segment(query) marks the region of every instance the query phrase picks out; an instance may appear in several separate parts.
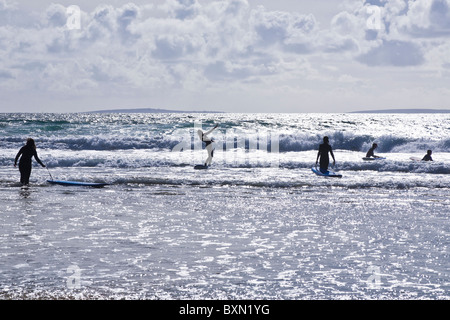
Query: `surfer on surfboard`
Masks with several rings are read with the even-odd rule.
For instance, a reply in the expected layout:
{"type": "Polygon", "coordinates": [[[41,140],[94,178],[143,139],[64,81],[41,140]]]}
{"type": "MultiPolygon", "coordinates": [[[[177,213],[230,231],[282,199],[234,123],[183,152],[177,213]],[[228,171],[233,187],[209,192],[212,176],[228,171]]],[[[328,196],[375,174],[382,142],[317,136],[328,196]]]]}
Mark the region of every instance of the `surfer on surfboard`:
{"type": "Polygon", "coordinates": [[[46,166],[42,163],[37,154],[35,142],[32,138],[28,138],[25,146],[20,149],[15,158],[14,166],[17,167],[17,162],[20,156],[19,166],[19,170],[21,175],[20,182],[24,185],[29,185],[29,179],[31,174],[32,166],[32,158],[33,156],[42,167],[46,166]]]}
{"type": "Polygon", "coordinates": [[[372,146],[369,150],[366,155],[366,158],[371,158],[369,157],[376,158],[381,158],[378,156],[374,155],[374,151],[377,147],[378,145],[375,143],[374,142],[372,146]]]}
{"type": "Polygon", "coordinates": [[[320,143],[316,161],[316,167],[319,160],[319,156],[320,158],[320,171],[325,174],[328,170],[329,162],[329,158],[328,153],[330,153],[333,159],[333,167],[335,164],[335,158],[332,149],[331,145],[329,143],[329,139],[326,135],[323,139],[323,144],[321,144],[320,143]]]}
{"type": "Polygon", "coordinates": [[[207,135],[209,134],[219,126],[217,125],[216,124],[213,128],[206,132],[201,131],[203,130],[198,130],[197,132],[199,136],[200,140],[206,144],[206,149],[208,153],[208,156],[205,162],[205,167],[211,165],[212,160],[214,151],[212,143],[215,141],[213,139],[208,137],[207,135]]]}
{"type": "Polygon", "coordinates": [[[432,150],[427,150],[427,154],[422,158],[422,161],[433,161],[432,156],[431,158],[432,150]]]}

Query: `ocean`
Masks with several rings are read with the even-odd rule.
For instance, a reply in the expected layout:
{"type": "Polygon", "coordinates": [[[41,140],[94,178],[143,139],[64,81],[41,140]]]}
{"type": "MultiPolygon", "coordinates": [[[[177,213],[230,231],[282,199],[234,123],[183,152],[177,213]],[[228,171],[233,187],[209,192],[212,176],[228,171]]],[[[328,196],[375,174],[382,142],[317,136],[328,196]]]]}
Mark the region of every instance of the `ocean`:
{"type": "Polygon", "coordinates": [[[245,114],[211,113],[99,114],[95,113],[27,114],[0,114],[0,299],[124,299],[175,300],[242,299],[247,300],[450,299],[449,219],[450,209],[450,114],[245,114]],[[29,136],[36,141],[38,155],[48,168],[42,168],[35,161],[29,187],[21,187],[19,170],[13,166],[15,155],[29,136]],[[335,169],[343,178],[317,177],[310,169],[315,166],[317,150],[324,136],[328,136],[336,159],[335,169]],[[207,154],[197,135],[197,129],[210,130],[216,123],[219,127],[209,135],[215,139],[212,166],[206,170],[193,170],[194,165],[204,163],[207,154]],[[103,188],[51,185],[48,179],[109,183],[103,188]],[[386,160],[368,161],[361,159],[375,141],[379,146],[374,152],[386,160]],[[433,151],[433,162],[419,161],[429,148],[433,151]]]}

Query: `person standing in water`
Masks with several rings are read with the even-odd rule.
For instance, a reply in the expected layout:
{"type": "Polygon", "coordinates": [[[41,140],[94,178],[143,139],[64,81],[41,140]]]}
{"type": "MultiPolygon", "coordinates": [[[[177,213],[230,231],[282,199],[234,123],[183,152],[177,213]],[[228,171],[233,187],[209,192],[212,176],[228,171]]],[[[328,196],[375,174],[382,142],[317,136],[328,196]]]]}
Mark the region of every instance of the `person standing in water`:
{"type": "Polygon", "coordinates": [[[20,156],[19,167],[21,176],[20,181],[23,185],[29,185],[29,179],[31,174],[32,166],[32,157],[34,156],[35,160],[43,167],[46,166],[42,163],[37,154],[35,142],[32,138],[28,138],[25,146],[20,149],[15,158],[14,167],[17,167],[17,162],[20,156]]]}
{"type": "Polygon", "coordinates": [[[214,151],[212,143],[215,141],[207,136],[207,135],[211,133],[212,131],[218,127],[218,125],[215,125],[213,128],[206,132],[201,131],[203,130],[198,130],[197,132],[199,136],[200,140],[206,144],[206,149],[208,153],[208,156],[205,162],[205,166],[207,166],[211,165],[212,160],[214,151]]]}
{"type": "Polygon", "coordinates": [[[431,158],[432,150],[427,150],[427,154],[423,157],[422,161],[433,161],[432,156],[431,158]]]}
{"type": "Polygon", "coordinates": [[[375,143],[374,142],[372,146],[369,150],[366,155],[367,158],[371,157],[376,158],[381,158],[378,156],[374,155],[374,151],[377,147],[377,144],[375,143]]]}
{"type": "Polygon", "coordinates": [[[320,171],[325,174],[328,170],[329,162],[329,158],[328,153],[330,153],[333,159],[333,167],[335,164],[335,158],[332,149],[331,145],[329,143],[329,139],[326,135],[323,139],[323,144],[320,144],[317,156],[316,163],[316,167],[320,156],[320,171]]]}

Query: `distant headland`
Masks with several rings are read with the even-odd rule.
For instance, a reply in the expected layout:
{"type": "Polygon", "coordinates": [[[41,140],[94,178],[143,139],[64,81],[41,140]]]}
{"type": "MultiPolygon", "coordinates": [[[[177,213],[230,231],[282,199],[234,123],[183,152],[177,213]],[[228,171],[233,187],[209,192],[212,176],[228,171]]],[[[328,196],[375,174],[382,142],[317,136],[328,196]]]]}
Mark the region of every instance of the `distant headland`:
{"type": "Polygon", "coordinates": [[[373,110],[355,111],[349,112],[352,113],[450,113],[450,109],[383,109],[381,110],[373,110]]]}

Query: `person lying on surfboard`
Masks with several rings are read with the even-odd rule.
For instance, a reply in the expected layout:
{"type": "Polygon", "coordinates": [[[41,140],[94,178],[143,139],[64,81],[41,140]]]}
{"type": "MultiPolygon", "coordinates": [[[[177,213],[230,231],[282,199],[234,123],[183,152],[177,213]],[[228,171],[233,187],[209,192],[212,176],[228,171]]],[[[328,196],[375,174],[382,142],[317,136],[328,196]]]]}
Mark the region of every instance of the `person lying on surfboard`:
{"type": "Polygon", "coordinates": [[[326,135],[323,139],[323,144],[321,144],[320,143],[316,161],[316,167],[320,156],[320,171],[325,174],[328,170],[329,162],[329,158],[328,153],[330,153],[333,159],[333,167],[335,164],[335,158],[332,149],[331,145],[329,143],[329,139],[326,135]]]}
{"type": "Polygon", "coordinates": [[[205,167],[211,165],[212,160],[214,151],[212,143],[215,141],[207,136],[207,135],[211,133],[212,131],[218,127],[218,125],[215,125],[213,128],[206,132],[201,131],[203,130],[198,130],[197,132],[199,136],[200,140],[206,144],[206,149],[208,153],[208,156],[205,162],[205,167]]]}
{"type": "Polygon", "coordinates": [[[422,161],[433,161],[432,156],[431,158],[432,150],[427,150],[427,154],[423,157],[422,161]]]}
{"type": "Polygon", "coordinates": [[[381,158],[378,156],[374,155],[374,151],[377,147],[377,144],[375,143],[374,142],[372,146],[369,150],[366,155],[367,158],[373,157],[374,158],[381,158]]]}

